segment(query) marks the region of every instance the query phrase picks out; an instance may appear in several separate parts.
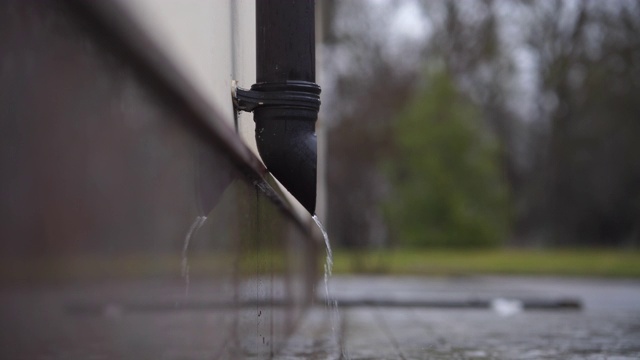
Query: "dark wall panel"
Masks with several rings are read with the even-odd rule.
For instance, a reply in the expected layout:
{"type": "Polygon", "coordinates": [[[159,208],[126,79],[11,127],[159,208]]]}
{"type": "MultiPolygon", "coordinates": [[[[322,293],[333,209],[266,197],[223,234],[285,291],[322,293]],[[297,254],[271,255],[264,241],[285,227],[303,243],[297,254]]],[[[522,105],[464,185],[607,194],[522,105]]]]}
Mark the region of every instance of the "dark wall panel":
{"type": "Polygon", "coordinates": [[[0,275],[0,358],[239,358],[276,352],[310,298],[315,276],[316,243],[297,219],[284,209],[264,180],[250,175],[220,140],[194,126],[193,112],[139,72],[117,48],[107,46],[78,13],[70,10],[63,1],[3,1],[0,5],[0,275]]]}

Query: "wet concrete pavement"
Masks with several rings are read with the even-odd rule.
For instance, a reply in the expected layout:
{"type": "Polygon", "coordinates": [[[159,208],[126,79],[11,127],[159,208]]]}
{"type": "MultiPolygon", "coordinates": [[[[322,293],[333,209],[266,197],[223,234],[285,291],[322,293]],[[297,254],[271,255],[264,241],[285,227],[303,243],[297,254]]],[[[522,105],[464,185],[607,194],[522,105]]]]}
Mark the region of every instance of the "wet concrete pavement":
{"type": "MultiPolygon", "coordinates": [[[[603,359],[640,359],[640,280],[615,280],[503,277],[468,277],[446,278],[337,276],[330,281],[330,294],[345,306],[339,308],[339,317],[324,302],[324,285],[321,280],[317,286],[318,299],[300,320],[293,335],[287,339],[268,335],[277,327],[287,304],[253,305],[226,308],[211,279],[192,279],[187,298],[183,281],[136,281],[128,283],[96,284],[88,287],[22,288],[0,290],[0,359],[260,359],[273,357],[281,360],[314,359],[603,359]],[[227,322],[232,322],[241,336],[220,336],[227,322]],[[527,308],[526,304],[546,304],[547,307],[527,308]],[[581,306],[554,306],[570,303],[581,306]]],[[[255,289],[259,282],[248,281],[247,290],[255,289]]]]}
{"type": "MultiPolygon", "coordinates": [[[[425,278],[359,277],[337,277],[332,280],[331,295],[349,305],[340,309],[341,318],[334,332],[331,328],[331,312],[321,305],[313,309],[278,358],[283,359],[470,359],[640,359],[640,281],[505,277],[425,278]],[[550,306],[536,309],[521,308],[527,302],[541,302],[550,306]],[[580,308],[551,306],[568,300],[575,302],[580,308]],[[462,304],[471,299],[471,304],[486,304],[489,306],[446,306],[447,303],[462,304]],[[374,299],[385,306],[368,306],[374,299]]],[[[324,287],[317,289],[323,295],[324,287]]]]}

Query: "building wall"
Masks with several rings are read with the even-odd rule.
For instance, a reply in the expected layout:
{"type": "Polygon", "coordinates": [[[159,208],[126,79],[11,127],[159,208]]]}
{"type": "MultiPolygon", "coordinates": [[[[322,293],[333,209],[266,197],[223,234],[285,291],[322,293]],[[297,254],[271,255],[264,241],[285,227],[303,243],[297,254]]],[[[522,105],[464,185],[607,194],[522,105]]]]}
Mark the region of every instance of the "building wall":
{"type": "MultiPolygon", "coordinates": [[[[0,173],[0,359],[78,358],[132,358],[137,359],[182,358],[233,359],[270,357],[283,345],[312,297],[317,275],[318,239],[265,185],[273,180],[261,176],[260,169],[231,129],[233,121],[228,89],[230,80],[243,63],[232,59],[253,59],[239,49],[231,50],[232,37],[200,36],[204,30],[230,35],[230,14],[252,4],[215,1],[215,6],[204,7],[205,2],[192,1],[193,8],[148,7],[167,14],[180,12],[194,23],[183,44],[169,29],[175,20],[144,20],[165,49],[185,47],[184,51],[169,50],[186,76],[186,81],[175,75],[170,65],[160,69],[140,55],[157,54],[151,46],[133,49],[123,36],[140,39],[134,28],[124,32],[112,24],[124,24],[122,15],[108,2],[59,0],[41,1],[5,0],[0,3],[0,173]],[[207,108],[183,93],[183,82],[193,83],[214,106],[207,108]],[[220,22],[207,23],[205,14],[213,14],[220,22]],[[192,60],[198,51],[209,55],[206,59],[192,60]],[[76,4],[90,4],[95,14],[76,4]]],[[[141,3],[132,11],[146,11],[141,3]]]]}

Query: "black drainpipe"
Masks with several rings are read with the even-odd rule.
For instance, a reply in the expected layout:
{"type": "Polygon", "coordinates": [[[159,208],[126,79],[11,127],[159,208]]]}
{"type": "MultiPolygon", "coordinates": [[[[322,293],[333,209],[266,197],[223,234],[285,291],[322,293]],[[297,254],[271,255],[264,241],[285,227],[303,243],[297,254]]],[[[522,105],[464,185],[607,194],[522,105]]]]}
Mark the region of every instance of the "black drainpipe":
{"type": "Polygon", "coordinates": [[[253,111],[256,125],[256,140],[259,153],[267,168],[311,214],[315,214],[316,196],[317,148],[315,125],[320,105],[320,88],[315,82],[315,25],[314,0],[256,0],[256,21],[257,79],[251,90],[235,89],[235,101],[237,110],[253,111]]]}

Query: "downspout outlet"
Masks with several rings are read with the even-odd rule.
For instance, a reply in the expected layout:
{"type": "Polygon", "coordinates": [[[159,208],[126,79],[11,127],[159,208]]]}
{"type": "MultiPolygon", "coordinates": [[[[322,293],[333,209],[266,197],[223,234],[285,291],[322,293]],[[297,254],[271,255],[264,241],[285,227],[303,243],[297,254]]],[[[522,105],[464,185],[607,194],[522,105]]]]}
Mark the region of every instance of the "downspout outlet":
{"type": "Polygon", "coordinates": [[[256,143],[261,157],[266,167],[281,184],[299,201],[310,214],[315,214],[317,177],[317,143],[315,127],[320,105],[320,87],[315,83],[303,81],[288,81],[280,83],[266,83],[254,84],[249,91],[234,86],[234,104],[237,111],[246,111],[254,113],[256,143]]]}

